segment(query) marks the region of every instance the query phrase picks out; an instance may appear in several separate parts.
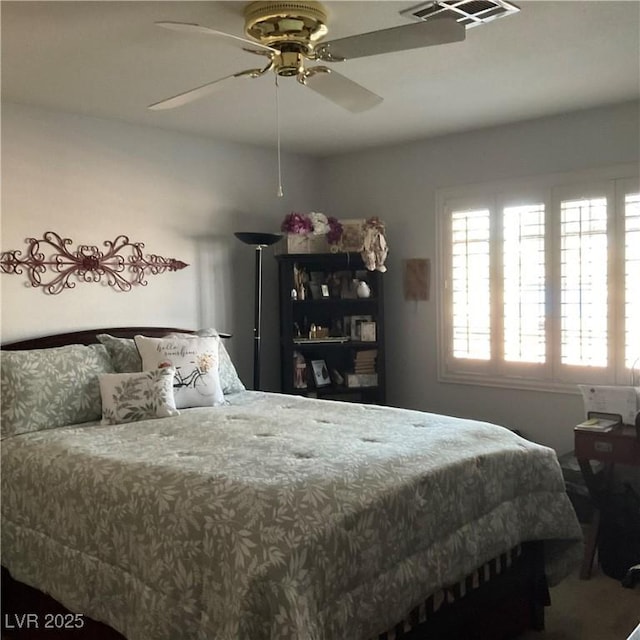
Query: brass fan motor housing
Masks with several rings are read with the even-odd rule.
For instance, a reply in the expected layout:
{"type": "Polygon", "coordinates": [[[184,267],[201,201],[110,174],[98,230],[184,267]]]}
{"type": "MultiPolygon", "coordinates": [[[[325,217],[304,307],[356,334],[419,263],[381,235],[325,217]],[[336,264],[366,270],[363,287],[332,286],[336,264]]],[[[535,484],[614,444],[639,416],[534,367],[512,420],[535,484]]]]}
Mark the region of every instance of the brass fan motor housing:
{"type": "Polygon", "coordinates": [[[245,23],[245,34],[263,44],[284,51],[297,51],[303,55],[313,54],[314,45],[327,34],[327,13],[325,9],[319,2],[305,1],[284,1],[280,2],[264,1],[259,1],[248,4],[244,11],[245,23]]]}

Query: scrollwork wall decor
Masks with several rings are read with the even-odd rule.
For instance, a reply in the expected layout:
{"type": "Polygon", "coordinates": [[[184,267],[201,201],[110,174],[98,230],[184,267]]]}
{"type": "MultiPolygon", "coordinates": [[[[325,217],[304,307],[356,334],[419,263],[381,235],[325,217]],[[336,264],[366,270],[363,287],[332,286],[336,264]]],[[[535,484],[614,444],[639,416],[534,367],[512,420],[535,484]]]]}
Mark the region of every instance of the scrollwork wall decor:
{"type": "Polygon", "coordinates": [[[130,291],[133,285],[147,286],[146,274],[156,275],[169,271],[176,271],[185,268],[189,264],[173,258],[166,258],[153,254],[143,255],[144,242],[130,242],[127,236],[119,235],[112,241],[107,240],[103,244],[106,250],[102,250],[96,245],[78,245],[77,249],[72,250],[70,246],[74,242],[69,238],[63,238],[55,232],[46,231],[41,239],[31,238],[25,239],[28,247],[23,258],[21,250],[4,251],[0,255],[0,269],[3,273],[14,274],[26,273],[28,280],[27,286],[41,287],[45,293],[54,295],[76,286],[75,280],[83,282],[101,282],[121,291],[130,291]],[[51,252],[48,257],[45,252],[51,252]]]}

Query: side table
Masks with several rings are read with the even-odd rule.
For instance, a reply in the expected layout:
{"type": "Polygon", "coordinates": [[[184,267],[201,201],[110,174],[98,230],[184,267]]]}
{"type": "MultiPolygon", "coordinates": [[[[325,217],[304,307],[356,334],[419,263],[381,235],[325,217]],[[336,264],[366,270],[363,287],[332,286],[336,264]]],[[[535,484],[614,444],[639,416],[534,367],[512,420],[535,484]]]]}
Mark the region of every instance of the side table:
{"type": "Polygon", "coordinates": [[[592,432],[584,430],[574,429],[575,456],[579,464],[594,507],[594,512],[591,526],[586,539],[584,556],[580,574],[580,579],[589,579],[597,546],[602,508],[609,498],[614,465],[620,464],[640,466],[640,439],[635,426],[620,425],[609,432],[592,432]],[[602,482],[596,481],[590,462],[592,460],[600,461],[605,464],[602,482]]]}

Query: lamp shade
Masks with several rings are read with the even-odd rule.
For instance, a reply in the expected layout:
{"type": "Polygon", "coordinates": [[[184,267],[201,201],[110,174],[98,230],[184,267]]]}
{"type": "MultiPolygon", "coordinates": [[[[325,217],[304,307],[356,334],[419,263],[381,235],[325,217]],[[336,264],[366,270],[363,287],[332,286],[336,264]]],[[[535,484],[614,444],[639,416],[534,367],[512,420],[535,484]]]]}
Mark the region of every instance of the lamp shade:
{"type": "Polygon", "coordinates": [[[235,232],[235,236],[241,241],[246,244],[258,246],[269,246],[277,242],[282,236],[282,234],[278,234],[255,232],[235,232]]]}

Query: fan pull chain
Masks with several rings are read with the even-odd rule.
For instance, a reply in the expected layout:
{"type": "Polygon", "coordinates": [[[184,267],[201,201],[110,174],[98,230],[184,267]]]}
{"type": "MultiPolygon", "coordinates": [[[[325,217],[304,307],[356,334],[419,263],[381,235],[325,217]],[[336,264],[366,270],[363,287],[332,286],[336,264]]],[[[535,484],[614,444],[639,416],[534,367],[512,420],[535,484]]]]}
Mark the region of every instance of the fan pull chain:
{"type": "Polygon", "coordinates": [[[278,180],[278,184],[277,197],[283,197],[284,193],[283,192],[281,170],[281,151],[280,128],[280,120],[279,97],[279,93],[278,74],[275,75],[276,99],[276,121],[277,143],[278,180]]]}

